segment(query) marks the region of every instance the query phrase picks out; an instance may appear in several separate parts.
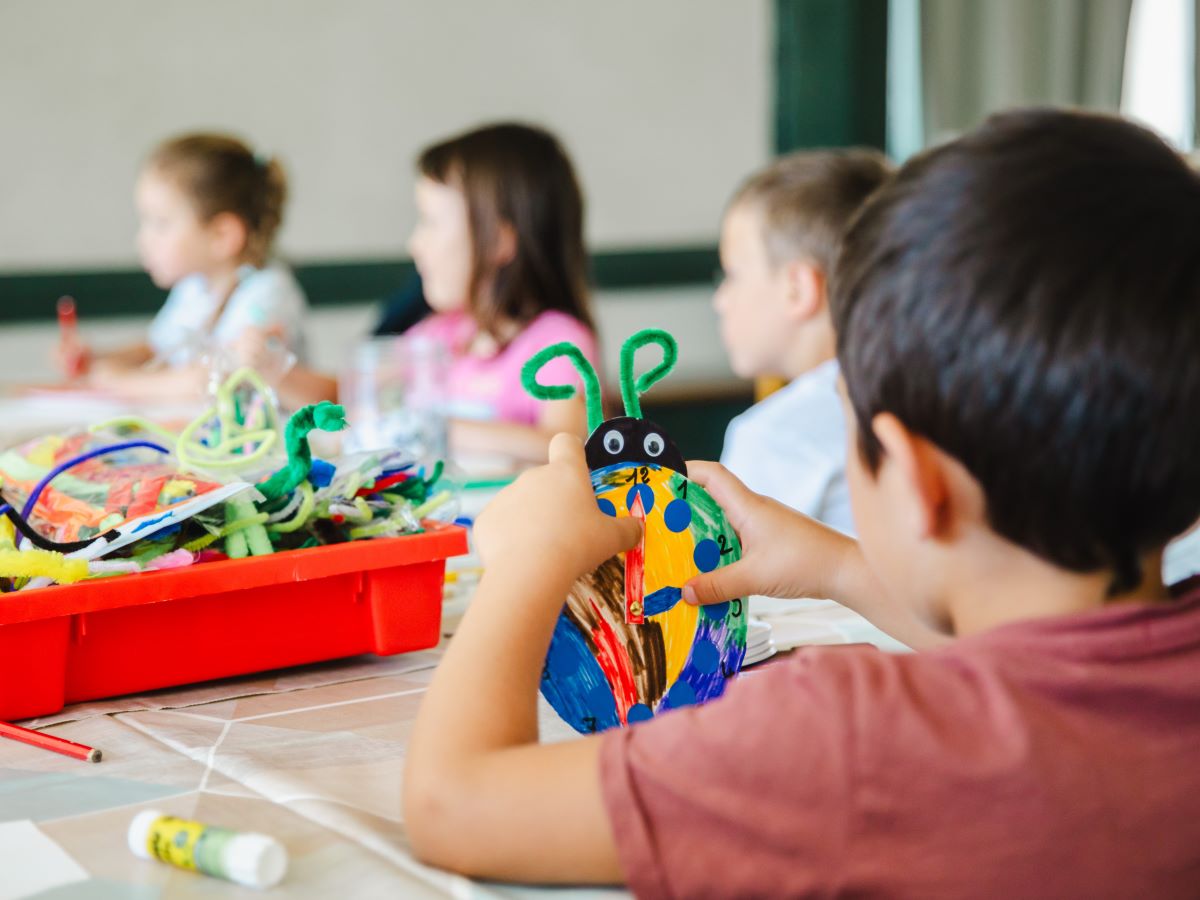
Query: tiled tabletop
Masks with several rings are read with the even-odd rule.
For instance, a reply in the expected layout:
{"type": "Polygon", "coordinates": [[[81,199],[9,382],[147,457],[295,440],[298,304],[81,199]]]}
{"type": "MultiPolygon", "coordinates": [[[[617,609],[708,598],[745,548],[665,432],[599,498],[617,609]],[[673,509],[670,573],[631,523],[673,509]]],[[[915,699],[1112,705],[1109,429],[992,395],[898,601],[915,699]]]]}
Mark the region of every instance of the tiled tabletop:
{"type": "MultiPolygon", "coordinates": [[[[136,812],[153,807],[174,815],[273,836],[286,846],[292,860],[285,880],[269,894],[290,897],[545,897],[561,895],[577,898],[625,896],[617,890],[556,891],[470,882],[418,864],[408,851],[401,811],[402,765],[418,706],[441,653],[440,649],[387,658],[363,657],[70,707],[56,715],[24,723],[103,750],[104,761],[93,765],[10,741],[0,741],[0,898],[17,897],[78,898],[257,897],[261,892],[135,858],[126,847],[126,829],[136,812]]],[[[778,646],[871,640],[871,626],[834,604],[813,601],[775,604],[755,600],[750,608],[779,622],[778,646]]],[[[543,741],[561,740],[572,733],[543,702],[540,716],[543,741]]],[[[469,576],[449,592],[446,625],[451,628],[471,589],[469,576]]]]}

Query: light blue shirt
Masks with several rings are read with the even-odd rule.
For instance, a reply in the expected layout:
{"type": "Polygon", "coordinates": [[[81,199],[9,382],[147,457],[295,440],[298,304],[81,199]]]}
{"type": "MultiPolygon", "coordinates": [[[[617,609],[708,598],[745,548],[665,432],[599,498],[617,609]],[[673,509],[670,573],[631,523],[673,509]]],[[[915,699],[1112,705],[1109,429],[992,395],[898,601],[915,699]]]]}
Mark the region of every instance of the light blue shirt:
{"type": "Polygon", "coordinates": [[[196,274],[181,279],[171,290],[166,301],[149,328],[148,341],[157,357],[174,367],[196,361],[206,351],[233,346],[248,328],[279,329],[286,345],[301,361],[305,356],[304,326],[308,305],[302,290],[288,267],[280,262],[274,262],[261,269],[244,265],[239,271],[239,282],[218,315],[220,300],[211,293],[203,276],[196,274]]]}
{"type": "Polygon", "coordinates": [[[1200,523],[1189,532],[1167,545],[1164,555],[1163,566],[1164,583],[1173,584],[1200,573],[1200,523]]]}
{"type": "Polygon", "coordinates": [[[833,359],[812,369],[734,419],[728,427],[721,462],[752,490],[779,501],[845,533],[855,534],[846,477],[846,428],[841,402],[836,389],[839,368],[833,359]]]}

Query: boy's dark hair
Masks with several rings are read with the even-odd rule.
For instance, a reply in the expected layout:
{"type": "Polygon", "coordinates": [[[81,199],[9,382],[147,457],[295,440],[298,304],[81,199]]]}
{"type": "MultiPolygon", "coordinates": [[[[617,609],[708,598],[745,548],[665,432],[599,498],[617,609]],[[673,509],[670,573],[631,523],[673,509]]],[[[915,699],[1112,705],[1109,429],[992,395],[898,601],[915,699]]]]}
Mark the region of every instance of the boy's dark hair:
{"type": "Polygon", "coordinates": [[[964,464],[984,490],[990,525],[999,535],[1073,572],[1112,570],[1111,594],[1123,593],[1141,582],[1140,560],[1200,518],[1200,179],[1173,150],[1151,132],[1115,117],[1036,109],[995,115],[973,133],[915,157],[867,204],[848,232],[835,274],[831,300],[841,365],[858,425],[860,453],[873,471],[883,452],[870,427],[875,414],[887,412],[964,464]]]}
{"type": "Polygon", "coordinates": [[[743,206],[756,210],[761,218],[763,237],[769,259],[774,266],[807,256],[826,274],[833,269],[843,233],[860,206],[892,173],[891,162],[879,151],[866,148],[801,151],[782,156],[746,180],[731,199],[730,209],[743,206]]]}
{"type": "Polygon", "coordinates": [[[558,140],[545,129],[517,123],[501,123],[478,128],[426,148],[418,157],[417,170],[429,179],[461,189],[466,197],[473,250],[472,275],[468,299],[469,308],[481,330],[501,340],[501,324],[524,326],[546,309],[567,312],[594,331],[586,287],[586,257],[583,240],[583,198],[572,164],[558,140]],[[512,260],[497,269],[490,259],[500,226],[507,222],[516,232],[516,253],[512,260]]]}

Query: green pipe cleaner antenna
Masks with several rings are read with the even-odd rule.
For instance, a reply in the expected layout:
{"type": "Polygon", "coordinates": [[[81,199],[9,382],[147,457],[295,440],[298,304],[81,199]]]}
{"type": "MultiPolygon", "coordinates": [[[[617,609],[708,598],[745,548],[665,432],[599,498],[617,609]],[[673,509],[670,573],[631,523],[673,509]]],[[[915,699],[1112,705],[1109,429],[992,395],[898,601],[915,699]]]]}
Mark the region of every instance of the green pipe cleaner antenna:
{"type": "Polygon", "coordinates": [[[603,422],[603,412],[600,383],[598,375],[579,347],[569,342],[560,342],[544,348],[529,359],[521,369],[521,381],[526,391],[536,399],[547,401],[569,399],[577,393],[574,385],[545,385],[537,381],[537,375],[540,369],[554,358],[564,357],[568,358],[584,382],[589,435],[603,422]]]}
{"type": "Polygon", "coordinates": [[[626,415],[633,418],[642,418],[640,397],[674,368],[678,358],[678,346],[674,337],[662,329],[643,329],[630,336],[622,346],[620,361],[620,380],[622,396],[626,415]],[[650,344],[657,344],[663,349],[663,359],[654,367],[634,380],[634,358],[638,350],[650,344]]]}
{"type": "Polygon", "coordinates": [[[285,429],[285,440],[288,456],[288,463],[256,486],[267,501],[277,500],[290,493],[309,475],[312,467],[312,455],[307,436],[313,429],[334,432],[347,428],[344,407],[325,401],[315,404],[303,407],[291,416],[285,429]]]}

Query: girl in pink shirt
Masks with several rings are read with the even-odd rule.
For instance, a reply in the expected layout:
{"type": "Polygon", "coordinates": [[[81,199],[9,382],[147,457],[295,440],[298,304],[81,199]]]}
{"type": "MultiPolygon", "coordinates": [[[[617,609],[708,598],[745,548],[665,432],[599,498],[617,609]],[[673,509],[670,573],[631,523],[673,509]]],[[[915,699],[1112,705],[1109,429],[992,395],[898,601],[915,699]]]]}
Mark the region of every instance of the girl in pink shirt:
{"type": "MultiPolygon", "coordinates": [[[[521,387],[520,370],[525,361],[543,347],[562,341],[575,342],[598,368],[596,341],[585,281],[585,255],[582,236],[583,200],[571,163],[557,139],[542,129],[504,122],[474,130],[428,147],[418,158],[419,179],[415,191],[418,220],[408,244],[434,314],[408,332],[413,336],[431,338],[445,347],[451,360],[447,387],[451,445],[455,451],[499,453],[526,460],[545,460],[550,437],[561,431],[586,436],[586,414],[582,399],[542,402],[531,399],[521,387]]],[[[577,377],[567,360],[557,360],[558,367],[541,373],[543,383],[577,384],[577,377]]]]}

